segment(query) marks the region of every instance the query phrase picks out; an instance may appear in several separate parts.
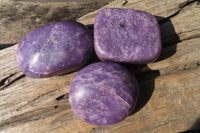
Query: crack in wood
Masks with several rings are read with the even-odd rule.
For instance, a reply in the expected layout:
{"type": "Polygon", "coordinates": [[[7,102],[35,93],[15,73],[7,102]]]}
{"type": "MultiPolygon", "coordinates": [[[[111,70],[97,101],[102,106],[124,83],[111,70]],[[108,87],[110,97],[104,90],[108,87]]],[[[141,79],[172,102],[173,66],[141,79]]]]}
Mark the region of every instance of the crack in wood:
{"type": "Polygon", "coordinates": [[[57,102],[58,101],[68,98],[66,97],[69,97],[69,94],[65,94],[63,95],[62,95],[56,98],[57,102]]]}
{"type": "Polygon", "coordinates": [[[197,34],[193,34],[190,36],[180,39],[182,41],[190,40],[191,39],[200,38],[200,31],[199,33],[200,29],[200,28],[195,28],[197,29],[193,29],[188,31],[181,32],[177,34],[180,38],[183,36],[185,35],[183,34],[187,34],[191,32],[195,32],[196,30],[197,34]]]}
{"type": "Polygon", "coordinates": [[[170,123],[171,122],[179,120],[177,118],[173,118],[173,119],[163,121],[159,124],[151,128],[153,129],[166,125],[170,123]]]}
{"type": "Polygon", "coordinates": [[[0,81],[0,91],[5,89],[17,81],[25,77],[25,75],[23,74],[19,74],[21,75],[17,76],[18,72],[14,72],[16,73],[11,74],[0,81]]]}
{"type": "Polygon", "coordinates": [[[200,0],[189,0],[183,3],[179,4],[179,8],[181,8],[181,9],[189,5],[198,1],[200,0]]]}
{"type": "Polygon", "coordinates": [[[50,91],[47,93],[40,95],[33,99],[29,101],[27,101],[29,102],[25,104],[17,109],[19,111],[20,111],[24,108],[27,108],[30,104],[30,107],[33,103],[34,105],[34,101],[35,102],[44,96],[48,96],[47,95],[57,91],[58,90],[52,90],[54,91],[50,91]]]}
{"type": "Polygon", "coordinates": [[[191,30],[178,33],[178,35],[180,35],[186,32],[191,32],[197,30],[197,31],[200,30],[200,28],[195,28],[197,29],[193,29],[191,30]]]}
{"type": "MultiPolygon", "coordinates": [[[[41,95],[40,95],[33,99],[29,101],[27,101],[29,102],[20,107],[16,109],[16,111],[20,111],[25,108],[29,108],[27,107],[32,106],[37,105],[37,104],[42,102],[44,98],[49,98],[53,96],[51,95],[56,95],[53,93],[57,93],[58,89],[54,90],[53,90],[41,95]]],[[[67,99],[69,94],[68,93],[63,95],[62,95],[58,97],[53,101],[50,102],[53,103],[53,106],[50,107],[53,107],[55,109],[64,104],[61,103],[63,102],[59,102],[65,99],[67,99]]]]}
{"type": "Polygon", "coordinates": [[[184,70],[193,69],[199,67],[200,63],[200,62],[195,62],[193,63],[182,65],[176,68],[179,70],[184,70]]]}
{"type": "Polygon", "coordinates": [[[187,6],[192,4],[198,1],[199,0],[191,0],[193,1],[189,1],[179,4],[179,8],[178,11],[177,11],[173,14],[159,21],[159,24],[163,24],[164,23],[170,19],[178,15],[181,11],[181,10],[187,6]]]}
{"type": "Polygon", "coordinates": [[[43,119],[47,117],[51,116],[58,113],[58,112],[62,112],[66,110],[67,109],[63,106],[60,106],[57,110],[47,107],[46,108],[42,108],[35,110],[34,110],[27,112],[24,113],[10,118],[7,120],[3,120],[5,121],[0,122],[0,129],[13,126],[19,125],[21,123],[25,123],[38,120],[43,119]]]}
{"type": "Polygon", "coordinates": [[[25,77],[25,75],[23,74],[14,79],[12,81],[9,81],[10,78],[12,77],[17,73],[14,74],[12,74],[6,78],[2,80],[1,80],[1,82],[0,82],[1,84],[0,84],[0,91],[3,90],[7,89],[7,87],[8,87],[17,81],[25,77]],[[4,84],[3,83],[4,83],[4,84]],[[3,85],[2,85],[3,84],[3,85]],[[2,86],[2,87],[1,87],[2,86]]]}
{"type": "MultiPolygon", "coordinates": [[[[15,74],[16,73],[12,74],[6,77],[0,81],[0,87],[6,85],[7,83],[8,81],[9,83],[9,78],[10,78],[15,75],[15,74]]],[[[0,88],[0,90],[1,90],[1,89],[0,88]]]]}
{"type": "Polygon", "coordinates": [[[125,6],[128,2],[128,0],[124,0],[123,6],[125,6]]]}

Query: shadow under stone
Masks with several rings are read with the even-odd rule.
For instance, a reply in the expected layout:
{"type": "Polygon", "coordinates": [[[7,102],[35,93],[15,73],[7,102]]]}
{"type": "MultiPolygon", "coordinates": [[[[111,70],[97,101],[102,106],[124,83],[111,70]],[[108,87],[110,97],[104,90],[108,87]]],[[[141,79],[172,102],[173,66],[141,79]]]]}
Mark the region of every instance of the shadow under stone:
{"type": "MultiPolygon", "coordinates": [[[[134,74],[135,74],[137,81],[138,79],[139,87],[139,96],[138,101],[134,110],[132,114],[136,113],[137,112],[143,108],[148,102],[153,94],[155,87],[155,78],[159,76],[160,76],[160,74],[158,70],[155,71],[150,69],[146,64],[142,65],[126,64],[125,64],[128,69],[134,74]]],[[[159,57],[155,62],[161,61],[166,59],[170,57],[176,53],[177,43],[181,41],[175,31],[174,27],[170,19],[165,18],[158,16],[154,16],[158,19],[161,34],[162,48],[162,49],[161,53],[159,57]]]]}
{"type": "Polygon", "coordinates": [[[156,62],[159,61],[161,61],[170,57],[176,53],[177,43],[181,42],[179,37],[176,33],[173,25],[170,19],[161,17],[159,16],[155,16],[157,19],[159,23],[160,30],[161,36],[162,46],[162,50],[160,55],[156,62]]]}
{"type": "Polygon", "coordinates": [[[180,133],[200,133],[200,116],[196,121],[194,125],[188,130],[187,131],[179,132],[180,133]]]}

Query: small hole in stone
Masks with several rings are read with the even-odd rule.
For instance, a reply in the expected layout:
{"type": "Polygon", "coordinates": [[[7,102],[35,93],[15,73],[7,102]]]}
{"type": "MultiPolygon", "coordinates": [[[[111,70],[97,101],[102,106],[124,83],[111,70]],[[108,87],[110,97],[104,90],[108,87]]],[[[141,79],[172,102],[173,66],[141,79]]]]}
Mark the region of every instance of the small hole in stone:
{"type": "Polygon", "coordinates": [[[120,27],[124,28],[126,26],[122,23],[120,23],[120,27]]]}

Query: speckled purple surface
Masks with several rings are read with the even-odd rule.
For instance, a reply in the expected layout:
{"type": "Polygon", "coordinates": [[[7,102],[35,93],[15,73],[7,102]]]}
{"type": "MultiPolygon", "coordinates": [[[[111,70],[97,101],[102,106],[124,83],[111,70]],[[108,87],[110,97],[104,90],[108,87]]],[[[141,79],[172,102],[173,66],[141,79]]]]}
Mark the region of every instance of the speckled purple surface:
{"type": "Polygon", "coordinates": [[[86,122],[94,125],[103,126],[107,125],[114,124],[121,121],[129,115],[133,110],[135,106],[137,100],[138,94],[138,89],[137,82],[134,76],[123,66],[119,64],[110,62],[98,62],[100,63],[95,63],[85,67],[76,74],[72,81],[70,89],[69,100],[73,111],[78,117],[86,122]]]}
{"type": "Polygon", "coordinates": [[[93,39],[91,34],[89,30],[83,25],[77,22],[63,21],[64,22],[59,22],[47,25],[39,28],[33,31],[28,34],[20,41],[16,55],[18,65],[24,74],[30,77],[37,78],[63,74],[74,70],[84,64],[89,58],[93,49],[93,39]]]}
{"type": "Polygon", "coordinates": [[[101,60],[108,61],[122,62],[126,63],[141,64],[145,64],[149,62],[154,61],[159,55],[161,51],[161,40],[159,26],[157,21],[155,17],[150,14],[146,12],[135,10],[126,9],[110,8],[106,8],[99,11],[96,17],[94,28],[94,40],[95,50],[98,56],[101,60]]]}

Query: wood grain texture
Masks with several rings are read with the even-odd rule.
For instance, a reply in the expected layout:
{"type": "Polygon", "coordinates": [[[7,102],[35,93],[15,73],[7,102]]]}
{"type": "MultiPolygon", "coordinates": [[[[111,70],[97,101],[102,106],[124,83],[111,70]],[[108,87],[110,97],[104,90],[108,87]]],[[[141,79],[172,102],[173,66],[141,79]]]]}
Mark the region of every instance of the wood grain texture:
{"type": "Polygon", "coordinates": [[[72,0],[74,1],[68,0],[14,0],[0,0],[0,44],[14,44],[18,43],[23,36],[28,33],[34,29],[44,25],[47,24],[54,22],[68,20],[74,20],[79,17],[95,10],[101,7],[111,1],[112,0],[83,0],[85,1],[79,0],[72,0]]]}
{"type": "MultiPolygon", "coordinates": [[[[26,133],[42,133],[46,132],[55,133],[64,133],[68,132],[83,133],[93,132],[102,133],[160,133],[168,133],[181,132],[195,128],[200,128],[199,124],[200,116],[200,67],[199,69],[200,58],[199,54],[200,48],[200,15],[198,1],[176,0],[169,0],[165,1],[159,0],[130,0],[124,5],[124,0],[117,0],[109,4],[104,7],[114,7],[133,8],[148,11],[156,16],[160,24],[163,48],[161,55],[157,61],[143,66],[126,65],[134,73],[135,73],[140,85],[140,97],[134,114],[129,116],[123,121],[117,124],[111,126],[99,127],[88,124],[82,121],[75,116],[72,111],[69,104],[68,97],[70,83],[76,72],[70,74],[48,78],[40,79],[32,79],[23,75],[18,68],[15,59],[15,54],[17,45],[4,49],[0,51],[0,120],[0,132],[13,133],[13,132],[26,133]]],[[[93,24],[96,11],[80,18],[79,21],[85,24],[93,24]]]]}

